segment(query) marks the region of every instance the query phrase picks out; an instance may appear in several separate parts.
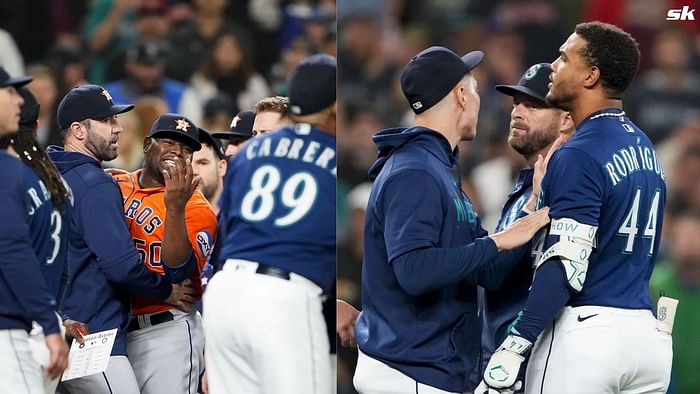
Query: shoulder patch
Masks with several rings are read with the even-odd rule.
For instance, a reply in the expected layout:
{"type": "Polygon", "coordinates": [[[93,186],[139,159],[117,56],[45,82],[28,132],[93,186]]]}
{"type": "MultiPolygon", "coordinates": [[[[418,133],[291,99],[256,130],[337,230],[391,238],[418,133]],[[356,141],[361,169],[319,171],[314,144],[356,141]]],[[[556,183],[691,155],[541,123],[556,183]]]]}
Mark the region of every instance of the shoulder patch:
{"type": "Polygon", "coordinates": [[[212,238],[210,234],[206,231],[201,231],[196,234],[196,239],[199,250],[204,257],[208,256],[211,251],[212,245],[212,238]]]}

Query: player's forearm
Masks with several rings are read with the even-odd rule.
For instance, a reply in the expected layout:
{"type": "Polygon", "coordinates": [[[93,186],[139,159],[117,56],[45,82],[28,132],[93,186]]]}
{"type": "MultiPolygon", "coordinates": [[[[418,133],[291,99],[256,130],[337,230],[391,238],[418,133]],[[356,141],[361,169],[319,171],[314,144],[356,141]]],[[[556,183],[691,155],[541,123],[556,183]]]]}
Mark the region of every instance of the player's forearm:
{"type": "Polygon", "coordinates": [[[172,268],[176,268],[182,265],[192,255],[192,247],[188,236],[184,211],[174,210],[167,210],[165,222],[164,235],[161,247],[161,259],[163,263],[172,268]]]}
{"type": "Polygon", "coordinates": [[[572,291],[569,287],[562,264],[556,258],[542,264],[537,270],[525,307],[513,327],[513,333],[522,337],[534,343],[538,336],[553,319],[556,315],[567,303],[572,295],[572,291]]]}
{"type": "Polygon", "coordinates": [[[473,278],[475,273],[479,271],[482,266],[496,255],[497,251],[494,242],[488,237],[480,238],[469,244],[458,248],[431,248],[415,250],[400,256],[392,262],[395,274],[400,286],[408,293],[414,295],[419,295],[467,278],[473,278]]]}
{"type": "Polygon", "coordinates": [[[475,283],[489,290],[498,290],[516,265],[519,264],[530,264],[529,253],[531,246],[531,242],[510,251],[499,252],[497,256],[484,265],[476,274],[475,283]]]}
{"type": "Polygon", "coordinates": [[[164,300],[170,295],[171,289],[171,278],[168,271],[165,271],[163,275],[150,271],[139,257],[135,249],[132,247],[123,249],[123,253],[114,252],[113,254],[109,255],[109,259],[98,259],[97,261],[103,274],[112,285],[131,294],[136,294],[143,297],[164,300]]]}

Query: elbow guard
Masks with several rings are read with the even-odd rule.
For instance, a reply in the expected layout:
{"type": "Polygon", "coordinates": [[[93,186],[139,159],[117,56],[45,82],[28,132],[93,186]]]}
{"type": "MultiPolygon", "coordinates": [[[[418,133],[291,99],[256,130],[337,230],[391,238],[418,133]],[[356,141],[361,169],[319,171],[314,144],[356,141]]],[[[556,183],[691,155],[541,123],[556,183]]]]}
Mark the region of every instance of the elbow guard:
{"type": "Polygon", "coordinates": [[[588,266],[588,262],[593,248],[596,247],[596,235],[598,227],[581,223],[573,219],[567,218],[561,218],[552,220],[549,233],[550,236],[559,236],[558,241],[551,245],[540,257],[536,263],[535,268],[539,267],[543,263],[551,258],[556,257],[560,260],[565,269],[567,280],[570,287],[577,292],[581,291],[585,280],[588,266]]]}

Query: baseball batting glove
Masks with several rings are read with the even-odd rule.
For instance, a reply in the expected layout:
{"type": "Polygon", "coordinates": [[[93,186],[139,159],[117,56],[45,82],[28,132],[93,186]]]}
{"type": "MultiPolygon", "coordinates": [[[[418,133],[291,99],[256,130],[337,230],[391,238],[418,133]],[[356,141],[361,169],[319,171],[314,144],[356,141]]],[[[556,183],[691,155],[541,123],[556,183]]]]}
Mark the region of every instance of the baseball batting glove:
{"type": "Polygon", "coordinates": [[[521,337],[510,334],[504,341],[498,349],[492,356],[485,370],[483,379],[477,388],[474,394],[511,394],[522,388],[522,381],[516,381],[521,365],[525,358],[525,356],[532,346],[531,342],[521,337]]]}
{"type": "Polygon", "coordinates": [[[518,390],[522,389],[522,382],[518,381],[513,387],[509,388],[501,389],[491,388],[486,385],[483,380],[479,384],[473,394],[514,394],[518,390]]]}

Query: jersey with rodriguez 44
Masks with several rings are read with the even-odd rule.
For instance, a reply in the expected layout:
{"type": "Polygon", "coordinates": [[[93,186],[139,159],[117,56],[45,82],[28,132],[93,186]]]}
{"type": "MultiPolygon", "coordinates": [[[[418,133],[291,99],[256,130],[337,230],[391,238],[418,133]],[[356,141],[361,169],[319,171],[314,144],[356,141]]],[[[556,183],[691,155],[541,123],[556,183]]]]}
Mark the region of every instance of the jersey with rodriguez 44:
{"type": "Polygon", "coordinates": [[[568,259],[572,264],[565,264],[569,285],[574,292],[568,304],[572,306],[593,305],[632,309],[652,309],[648,285],[659,245],[666,193],[665,176],[650,140],[620,110],[608,109],[593,114],[581,123],[573,137],[558,151],[553,154],[543,181],[539,203],[551,207],[552,224],[537,236],[533,248],[534,264],[539,265],[554,255],[571,254],[568,259]],[[555,251],[562,237],[575,237],[588,245],[574,251],[555,251]],[[556,187],[550,184],[556,178],[556,187]]]}

